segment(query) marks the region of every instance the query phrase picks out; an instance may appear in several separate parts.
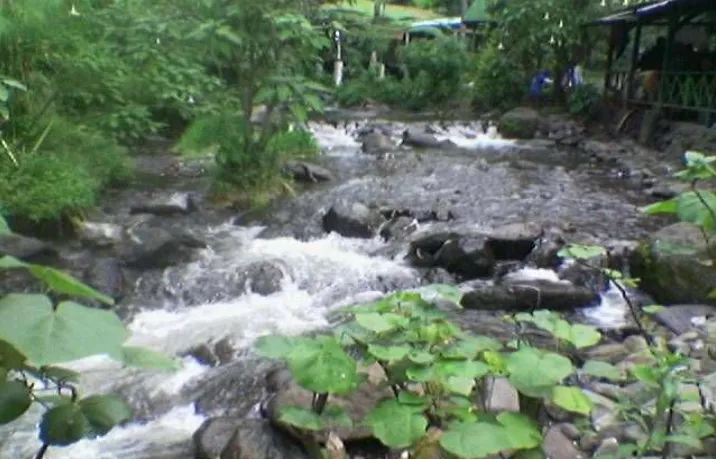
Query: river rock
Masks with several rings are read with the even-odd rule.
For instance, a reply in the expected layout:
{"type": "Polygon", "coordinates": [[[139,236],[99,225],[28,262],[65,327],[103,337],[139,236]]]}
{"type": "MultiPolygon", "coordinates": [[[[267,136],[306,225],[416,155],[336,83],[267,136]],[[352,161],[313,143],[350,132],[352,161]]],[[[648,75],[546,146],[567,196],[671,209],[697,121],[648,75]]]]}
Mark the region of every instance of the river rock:
{"type": "Polygon", "coordinates": [[[123,235],[123,230],[120,225],[109,223],[82,221],[77,227],[78,236],[83,243],[96,247],[107,247],[112,246],[121,242],[123,235]]]}
{"type": "Polygon", "coordinates": [[[397,146],[395,142],[388,135],[376,131],[365,134],[363,138],[362,147],[361,146],[363,152],[368,154],[377,155],[386,153],[395,150],[397,146]]]}
{"type": "MultiPolygon", "coordinates": [[[[126,284],[124,274],[119,260],[115,258],[100,258],[93,259],[83,273],[83,279],[87,284],[118,302],[124,297],[126,284]]],[[[107,306],[97,302],[97,305],[107,306]]]]}
{"type": "MultiPolygon", "coordinates": [[[[386,379],[383,371],[377,363],[366,369],[368,377],[364,383],[360,385],[356,391],[346,396],[329,395],[327,404],[341,407],[354,423],[350,428],[339,424],[328,427],[344,442],[367,440],[373,437],[369,427],[365,426],[362,422],[381,399],[395,397],[385,384],[386,379]]],[[[327,430],[310,433],[304,432],[280,420],[280,414],[284,407],[296,406],[310,409],[313,397],[313,393],[305,389],[293,380],[289,380],[288,384],[284,384],[267,404],[266,408],[268,416],[273,423],[291,433],[298,439],[305,439],[312,436],[317,441],[322,443],[326,441],[327,430]]]]}
{"type": "Polygon", "coordinates": [[[590,306],[598,303],[600,298],[598,293],[585,287],[575,286],[570,283],[543,281],[539,280],[512,284],[488,285],[479,287],[464,294],[461,304],[468,309],[520,311],[529,311],[535,309],[548,309],[558,311],[567,311],[577,308],[590,306]]]}
{"type": "Polygon", "coordinates": [[[540,116],[538,112],[531,108],[527,107],[518,107],[507,112],[500,117],[498,128],[503,137],[517,139],[530,139],[534,138],[540,123],[540,116]]]}
{"type": "Polygon", "coordinates": [[[661,324],[676,334],[680,335],[690,331],[693,327],[692,319],[704,317],[708,319],[716,316],[716,306],[708,305],[697,305],[672,305],[654,314],[654,318],[661,324]]]}
{"type": "Polygon", "coordinates": [[[506,377],[487,377],[485,383],[485,387],[488,391],[485,400],[485,411],[496,413],[503,412],[520,412],[519,394],[517,390],[506,377]]]}
{"type": "Polygon", "coordinates": [[[232,343],[228,337],[224,337],[224,338],[215,342],[209,342],[198,345],[192,348],[186,352],[181,354],[191,356],[202,364],[211,366],[213,367],[230,363],[234,358],[236,352],[232,343]]]}
{"type": "Polygon", "coordinates": [[[323,167],[304,161],[291,160],[285,163],[282,170],[291,177],[294,181],[309,183],[332,181],[334,178],[332,173],[323,167]]]}
{"type": "Polygon", "coordinates": [[[323,217],[322,221],[325,232],[335,232],[345,237],[362,238],[373,238],[380,226],[384,223],[384,219],[379,210],[368,207],[362,203],[340,200],[335,203],[323,217]]]}
{"type": "Polygon", "coordinates": [[[385,240],[404,239],[414,232],[418,228],[414,218],[406,217],[398,217],[392,219],[381,227],[380,234],[385,240]]]}
{"type": "Polygon", "coordinates": [[[280,265],[272,261],[257,261],[239,269],[237,272],[238,284],[246,289],[263,296],[267,296],[281,290],[282,282],[284,278],[284,272],[280,265]]]}
{"type": "Polygon", "coordinates": [[[641,280],[640,287],[655,298],[657,302],[664,304],[703,304],[716,305],[716,300],[708,296],[716,284],[716,269],[698,262],[699,257],[710,261],[709,251],[712,255],[716,249],[716,242],[712,243],[711,248],[707,248],[702,234],[699,228],[689,223],[680,222],[666,227],[650,235],[633,254],[631,262],[633,276],[641,280]],[[694,253],[683,253],[685,248],[693,248],[694,253]]]}
{"type": "Polygon", "coordinates": [[[268,421],[253,419],[242,419],[235,417],[215,417],[206,420],[193,435],[195,450],[195,458],[204,459],[220,458],[233,459],[240,459],[263,458],[269,459],[292,458],[306,458],[305,454],[301,448],[294,444],[281,433],[274,429],[268,421]]]}
{"type": "Polygon", "coordinates": [[[165,229],[148,225],[140,225],[129,229],[126,233],[125,238],[120,248],[120,258],[124,264],[133,268],[142,269],[154,269],[165,268],[189,260],[194,249],[202,246],[203,243],[188,235],[177,235],[165,229]]]}
{"type": "Polygon", "coordinates": [[[403,132],[402,141],[403,145],[410,146],[416,148],[423,148],[427,149],[432,148],[434,149],[455,146],[455,144],[448,140],[439,140],[433,135],[428,133],[411,130],[407,130],[403,132]]]}
{"type": "Polygon", "coordinates": [[[196,210],[196,203],[193,194],[185,192],[175,192],[168,196],[156,198],[145,204],[144,203],[135,205],[130,208],[130,214],[151,214],[161,216],[165,216],[177,214],[187,214],[196,210]]]}
{"type": "Polygon", "coordinates": [[[489,276],[494,272],[494,260],[489,252],[483,249],[485,238],[480,235],[463,235],[448,232],[446,233],[439,233],[423,236],[412,241],[406,258],[416,267],[442,267],[450,273],[457,275],[463,279],[472,279],[489,276]]]}
{"type": "Polygon", "coordinates": [[[497,260],[525,260],[535,247],[536,242],[541,238],[544,232],[541,225],[531,222],[509,224],[495,228],[488,237],[485,243],[485,247],[490,251],[497,260]]]}
{"type": "Polygon", "coordinates": [[[5,233],[0,235],[0,256],[6,255],[18,258],[26,262],[39,262],[46,261],[57,256],[56,250],[46,243],[36,238],[22,235],[15,233],[5,233]]]}
{"type": "Polygon", "coordinates": [[[557,459],[575,459],[584,458],[583,453],[579,451],[572,440],[566,435],[563,429],[564,424],[560,423],[551,426],[547,431],[543,439],[542,448],[546,458],[557,459]]]}

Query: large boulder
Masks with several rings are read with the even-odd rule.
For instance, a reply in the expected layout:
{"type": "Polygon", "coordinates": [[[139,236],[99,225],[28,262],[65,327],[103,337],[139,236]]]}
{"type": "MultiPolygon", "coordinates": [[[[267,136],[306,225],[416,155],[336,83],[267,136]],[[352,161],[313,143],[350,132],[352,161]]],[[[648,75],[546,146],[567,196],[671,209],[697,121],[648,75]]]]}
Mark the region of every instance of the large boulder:
{"type": "Polygon", "coordinates": [[[544,232],[540,225],[532,222],[518,223],[505,225],[495,228],[486,241],[485,246],[493,255],[498,260],[524,260],[533,250],[544,232]]]}
{"type": "Polygon", "coordinates": [[[283,171],[296,181],[300,182],[311,183],[324,182],[333,180],[333,174],[323,167],[304,161],[290,160],[285,163],[283,167],[283,171]]]}
{"type": "Polygon", "coordinates": [[[528,107],[519,107],[509,111],[501,116],[498,127],[499,131],[505,138],[522,139],[530,139],[534,138],[540,123],[540,116],[538,112],[528,107]]]}
{"type": "Polygon", "coordinates": [[[110,247],[117,244],[122,241],[124,229],[119,225],[111,223],[83,221],[77,227],[77,232],[79,237],[82,242],[88,245],[100,248],[105,247],[110,247]]]}
{"type": "MultiPolygon", "coordinates": [[[[363,423],[365,418],[381,399],[395,397],[388,387],[385,373],[377,363],[363,370],[368,374],[367,379],[351,394],[344,396],[330,395],[327,404],[341,407],[344,411],[354,422],[352,426],[348,426],[338,423],[329,427],[343,442],[368,440],[372,438],[372,430],[363,423]]],[[[310,409],[314,394],[291,379],[283,379],[278,382],[267,382],[277,391],[266,405],[267,414],[272,422],[301,440],[312,439],[323,444],[326,440],[329,429],[316,432],[309,432],[301,430],[282,421],[280,417],[281,412],[284,408],[296,406],[310,409]]]]}
{"type": "Polygon", "coordinates": [[[582,307],[594,306],[601,299],[598,293],[585,287],[575,286],[567,282],[532,281],[526,282],[479,286],[463,295],[462,305],[467,309],[514,311],[528,311],[536,309],[547,309],[559,311],[566,311],[582,307]]]}
{"type": "Polygon", "coordinates": [[[447,232],[427,235],[414,239],[410,244],[407,258],[415,267],[428,268],[440,267],[465,280],[491,276],[494,270],[494,259],[489,251],[484,250],[485,237],[481,235],[463,235],[456,233],[447,232]]]}
{"type": "Polygon", "coordinates": [[[46,261],[56,256],[57,252],[48,244],[36,238],[13,233],[0,234],[0,257],[5,255],[15,257],[27,262],[41,262],[46,261]]]}
{"type": "Polygon", "coordinates": [[[126,231],[125,238],[120,247],[120,260],[129,267],[140,269],[158,269],[163,268],[187,261],[191,258],[194,249],[202,247],[206,245],[189,235],[180,234],[147,224],[141,224],[126,231]]]}
{"type": "Polygon", "coordinates": [[[284,435],[273,427],[268,421],[257,419],[242,419],[235,417],[216,417],[206,420],[194,434],[195,458],[204,459],[220,458],[225,459],[250,459],[254,458],[271,459],[294,458],[307,458],[305,452],[284,435]]]}
{"type": "Polygon", "coordinates": [[[449,147],[455,147],[454,143],[448,140],[440,140],[432,134],[410,130],[406,130],[403,134],[402,144],[416,148],[429,149],[435,149],[449,147]]]}
{"type": "MultiPolygon", "coordinates": [[[[124,297],[126,285],[125,278],[120,261],[115,258],[98,258],[91,261],[89,265],[84,271],[83,278],[86,283],[111,298],[116,302],[120,301],[124,297]]],[[[95,305],[99,306],[98,301],[95,305]]]]}
{"type": "Polygon", "coordinates": [[[323,217],[322,221],[325,232],[335,232],[345,237],[362,238],[371,238],[375,236],[379,228],[385,221],[385,220],[378,209],[370,208],[362,203],[340,200],[333,205],[323,217]]]}
{"type": "Polygon", "coordinates": [[[375,131],[368,133],[363,137],[362,146],[362,151],[368,154],[377,155],[387,153],[396,149],[397,145],[389,136],[380,132],[375,131]]]}
{"type": "Polygon", "coordinates": [[[631,256],[631,267],[633,276],[641,280],[640,287],[655,298],[657,302],[664,304],[716,304],[716,299],[709,296],[716,286],[716,269],[698,261],[714,259],[709,254],[716,254],[716,240],[712,240],[711,247],[707,248],[703,235],[699,228],[689,223],[676,223],[659,230],[648,237],[631,256]]]}
{"type": "Polygon", "coordinates": [[[155,198],[146,203],[140,203],[135,205],[130,208],[130,214],[150,214],[164,216],[179,214],[187,214],[196,210],[196,201],[193,194],[185,192],[176,192],[169,195],[155,198]]]}
{"type": "Polygon", "coordinates": [[[279,264],[273,261],[262,260],[254,262],[240,268],[237,272],[238,284],[244,289],[249,290],[254,293],[265,296],[272,294],[281,290],[282,281],[284,278],[284,272],[279,264]]]}

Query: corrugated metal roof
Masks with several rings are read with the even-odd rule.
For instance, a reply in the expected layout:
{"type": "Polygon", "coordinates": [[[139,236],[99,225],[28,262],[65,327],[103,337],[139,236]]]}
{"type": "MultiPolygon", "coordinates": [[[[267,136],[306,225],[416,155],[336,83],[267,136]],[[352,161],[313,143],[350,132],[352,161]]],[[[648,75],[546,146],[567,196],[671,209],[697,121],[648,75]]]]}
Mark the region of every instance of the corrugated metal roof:
{"type": "Polygon", "coordinates": [[[691,10],[701,8],[705,10],[716,10],[716,0],[660,0],[634,6],[611,14],[591,22],[588,24],[597,25],[605,25],[626,22],[635,22],[640,19],[654,17],[665,16],[676,8],[691,9],[691,10]]]}

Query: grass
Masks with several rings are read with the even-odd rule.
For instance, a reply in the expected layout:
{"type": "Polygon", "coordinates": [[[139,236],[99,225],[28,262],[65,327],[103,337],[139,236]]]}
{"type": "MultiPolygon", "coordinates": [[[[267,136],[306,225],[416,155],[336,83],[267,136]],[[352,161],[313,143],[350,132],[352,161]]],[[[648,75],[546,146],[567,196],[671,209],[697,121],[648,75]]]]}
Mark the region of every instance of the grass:
{"type": "MultiPolygon", "coordinates": [[[[385,8],[385,16],[392,19],[400,19],[411,18],[419,20],[425,20],[437,18],[441,16],[430,10],[409,6],[387,4],[385,8]]],[[[373,0],[356,0],[354,4],[350,4],[346,1],[342,2],[337,5],[329,5],[325,7],[328,9],[338,9],[351,10],[373,16],[374,4],[373,0]]]]}

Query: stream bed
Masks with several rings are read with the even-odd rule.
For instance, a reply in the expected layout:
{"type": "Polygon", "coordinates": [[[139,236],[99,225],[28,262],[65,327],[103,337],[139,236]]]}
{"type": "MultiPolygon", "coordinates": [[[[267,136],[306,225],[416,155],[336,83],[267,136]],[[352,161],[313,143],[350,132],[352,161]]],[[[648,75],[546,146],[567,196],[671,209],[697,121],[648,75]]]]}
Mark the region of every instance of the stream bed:
{"type": "MultiPolygon", "coordinates": [[[[258,215],[240,215],[199,202],[199,210],[189,215],[166,218],[166,225],[184,228],[206,244],[191,261],[164,269],[146,271],[134,277],[131,292],[117,309],[132,332],[131,344],[182,356],[182,368],[174,373],[128,370],[100,356],[71,364],[83,373],[83,392],[114,391],[126,397],[139,418],[99,439],[84,440],[72,446],[49,448],[46,458],[193,458],[192,435],[205,419],[231,404],[233,413],[257,417],[256,405],[262,396],[265,367],[250,351],[253,340],[267,334],[299,334],[331,326],[331,313],[341,306],[370,300],[396,290],[415,288],[431,281],[404,260],[407,242],[368,238],[348,238],[323,231],[321,218],[337,199],[387,207],[450,212],[450,221],[419,223],[415,234],[446,230],[487,231],[504,224],[531,221],[568,233],[575,241],[635,241],[654,227],[637,209],[648,201],[640,191],[608,170],[595,170],[579,153],[546,143],[503,140],[471,123],[454,123],[434,136],[439,140],[451,139],[457,148],[416,150],[402,147],[385,156],[363,154],[358,136],[365,122],[352,121],[344,123],[310,125],[324,152],[318,162],[332,173],[335,180],[309,187],[296,197],[280,200],[258,215]],[[213,367],[186,352],[219,341],[228,345],[229,356],[221,366],[213,367]],[[266,287],[246,282],[241,273],[262,263],[275,286],[266,287]]],[[[117,223],[129,218],[128,207],[150,196],[188,190],[201,193],[207,182],[203,179],[168,181],[159,190],[146,188],[123,190],[109,197],[103,211],[117,223]]],[[[29,411],[20,421],[0,430],[0,457],[31,457],[40,447],[36,437],[37,411],[29,411]]],[[[621,299],[606,291],[601,304],[584,313],[601,327],[619,327],[627,314],[621,299]]],[[[426,124],[385,121],[386,128],[397,140],[404,129],[426,124]]],[[[65,251],[91,251],[75,245],[65,251]]]]}

